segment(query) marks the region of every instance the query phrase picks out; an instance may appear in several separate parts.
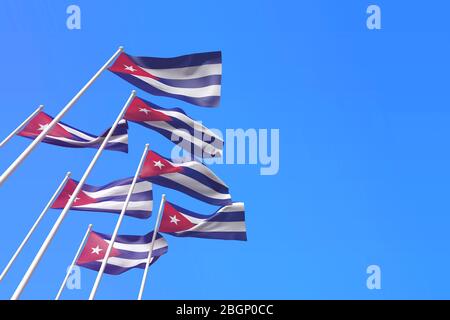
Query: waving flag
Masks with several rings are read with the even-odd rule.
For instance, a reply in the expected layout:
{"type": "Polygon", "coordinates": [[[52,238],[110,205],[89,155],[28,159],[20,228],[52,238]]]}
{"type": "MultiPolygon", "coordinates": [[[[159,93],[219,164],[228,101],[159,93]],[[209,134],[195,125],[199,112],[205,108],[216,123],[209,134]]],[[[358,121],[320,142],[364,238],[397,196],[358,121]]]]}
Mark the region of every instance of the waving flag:
{"type": "MultiPolygon", "coordinates": [[[[118,180],[101,187],[95,187],[87,184],[83,185],[82,189],[79,193],[71,208],[72,210],[83,211],[92,211],[116,213],[120,213],[124,204],[132,182],[133,178],[118,180]]],[[[130,201],[127,208],[126,215],[137,218],[144,219],[151,216],[153,204],[153,199],[152,184],[145,180],[138,180],[133,191],[130,201]]],[[[64,208],[78,184],[77,181],[70,179],[67,183],[62,191],[51,207],[55,209],[60,209],[64,208]]]]}
{"type": "Polygon", "coordinates": [[[221,85],[222,65],[221,52],[207,52],[181,56],[172,58],[136,57],[123,53],[119,56],[109,70],[137,87],[154,95],[172,97],[197,105],[207,107],[214,107],[219,105],[221,90],[221,85]]]}
{"type": "MultiPolygon", "coordinates": [[[[144,236],[122,235],[118,235],[114,243],[113,248],[106,264],[105,273],[115,275],[120,274],[134,268],[139,268],[144,269],[147,261],[150,250],[153,235],[153,231],[144,236]]],[[[111,239],[110,235],[99,233],[92,231],[76,263],[79,266],[98,271],[104,258],[111,239]]],[[[152,264],[168,251],[168,245],[165,239],[159,234],[157,234],[150,263],[152,264]]]]}
{"type": "Polygon", "coordinates": [[[221,208],[211,215],[202,215],[185,209],[168,202],[166,202],[161,221],[159,232],[166,233],[178,237],[189,237],[215,239],[232,240],[239,240],[246,241],[247,239],[246,232],[244,203],[234,203],[221,208]]]}
{"type": "Polygon", "coordinates": [[[162,186],[182,192],[190,196],[210,204],[217,205],[226,205],[231,203],[231,196],[227,185],[221,180],[208,168],[204,165],[196,161],[192,161],[184,162],[179,164],[173,163],[167,159],[150,150],[147,155],[141,172],[140,177],[162,186]]]}
{"type": "Polygon", "coordinates": [[[219,157],[222,155],[223,143],[222,139],[200,123],[195,121],[186,115],[182,109],[177,108],[169,109],[165,109],[142,99],[135,97],[131,103],[124,117],[127,120],[137,123],[154,130],[166,137],[166,138],[179,144],[179,146],[200,158],[207,157],[219,157]]]}
{"type": "MultiPolygon", "coordinates": [[[[95,136],[84,132],[74,128],[61,122],[59,122],[52,128],[42,142],[65,147],[76,148],[99,148],[109,131],[108,130],[100,136],[95,136]]],[[[44,112],[40,112],[17,134],[23,137],[34,139],[50,124],[53,118],[44,112]]],[[[106,149],[124,152],[128,152],[128,126],[126,121],[122,120],[117,127],[107,144],[106,149]]]]}

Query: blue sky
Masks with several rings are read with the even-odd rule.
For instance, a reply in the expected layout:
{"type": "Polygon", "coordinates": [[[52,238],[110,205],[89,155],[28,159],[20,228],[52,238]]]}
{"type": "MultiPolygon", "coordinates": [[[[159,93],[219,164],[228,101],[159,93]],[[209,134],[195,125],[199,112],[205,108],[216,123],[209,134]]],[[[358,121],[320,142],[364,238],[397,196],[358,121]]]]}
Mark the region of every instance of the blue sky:
{"type": "MultiPolygon", "coordinates": [[[[145,299],[338,299],[449,298],[450,222],[448,196],[450,179],[448,137],[450,133],[448,82],[450,45],[447,13],[450,7],[447,1],[431,1],[412,4],[408,1],[222,1],[175,1],[168,3],[152,1],[6,1],[0,5],[0,30],[2,73],[0,89],[2,123],[0,137],[4,137],[39,104],[45,104],[47,113],[56,114],[121,44],[129,54],[167,57],[196,52],[219,50],[223,52],[223,88],[221,106],[215,109],[201,108],[171,99],[156,97],[140,92],[141,96],[164,107],[180,106],[193,117],[214,128],[280,128],[280,172],[273,176],[260,176],[258,165],[224,165],[211,167],[230,187],[234,200],[245,201],[249,242],[244,243],[168,237],[170,252],[151,268],[145,299]],[[373,2],[382,8],[382,31],[369,31],[366,27],[366,7],[373,2]],[[82,14],[81,30],[67,30],[65,9],[71,4],[79,4],[82,14]],[[366,267],[373,264],[379,265],[382,272],[382,290],[366,289],[366,267]]],[[[0,190],[2,221],[0,225],[0,267],[4,266],[66,172],[71,170],[75,178],[80,177],[96,151],[65,149],[42,144],[0,190]]],[[[117,215],[71,212],[21,297],[28,299],[53,298],[88,224],[93,222],[95,231],[112,233],[117,215]]],[[[114,75],[106,72],[66,116],[64,122],[93,133],[99,133],[110,126],[133,87],[114,75]]],[[[155,151],[168,156],[172,146],[168,141],[148,129],[130,124],[130,154],[105,152],[87,182],[101,185],[133,174],[145,143],[149,142],[155,151]]],[[[50,212],[0,287],[0,299],[10,297],[58,214],[56,210],[50,212]]],[[[135,299],[143,270],[136,269],[120,276],[105,276],[96,295],[100,299],[135,299]]],[[[155,199],[165,191],[171,201],[195,211],[213,212],[214,208],[172,191],[155,186],[155,199]]],[[[0,169],[4,170],[30,141],[17,137],[0,151],[0,169]]],[[[92,270],[82,270],[82,290],[65,290],[64,299],[87,299],[96,275],[92,270]]],[[[153,228],[155,215],[149,220],[125,219],[120,234],[144,234],[153,228]]]]}

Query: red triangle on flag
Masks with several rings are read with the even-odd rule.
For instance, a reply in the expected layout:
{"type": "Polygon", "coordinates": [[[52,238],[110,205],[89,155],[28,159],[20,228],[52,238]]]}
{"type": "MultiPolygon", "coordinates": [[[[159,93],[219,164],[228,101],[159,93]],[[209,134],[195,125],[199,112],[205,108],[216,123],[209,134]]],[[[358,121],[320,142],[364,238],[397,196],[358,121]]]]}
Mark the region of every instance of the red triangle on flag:
{"type": "MultiPolygon", "coordinates": [[[[53,118],[44,112],[39,112],[18,134],[19,136],[28,137],[37,137],[53,120],[53,118]]],[[[66,130],[60,125],[56,124],[49,132],[46,136],[56,137],[71,138],[74,136],[66,130]]]]}
{"type": "MultiPolygon", "coordinates": [[[[100,235],[95,232],[91,232],[82,252],[79,257],[77,261],[77,265],[88,263],[94,261],[100,260],[104,258],[109,245],[109,243],[103,239],[100,235]]],[[[113,247],[109,257],[114,257],[120,255],[120,250],[116,249],[113,247]]]]}
{"type": "Polygon", "coordinates": [[[159,79],[157,77],[151,74],[143,69],[139,66],[125,53],[121,53],[112,66],[111,65],[108,69],[113,72],[128,74],[136,76],[142,76],[155,79],[159,79]]]}
{"type": "Polygon", "coordinates": [[[172,119],[171,117],[153,108],[147,103],[141,99],[137,97],[135,97],[130,104],[124,117],[127,120],[137,122],[160,121],[171,121],[172,119]]]}
{"type": "Polygon", "coordinates": [[[164,174],[178,172],[182,171],[182,167],[176,166],[174,164],[152,151],[149,151],[146,157],[143,167],[141,171],[140,177],[143,178],[164,174]]]}
{"type": "MultiPolygon", "coordinates": [[[[54,202],[51,207],[51,208],[55,209],[59,209],[64,208],[75,190],[78,184],[73,180],[69,179],[66,184],[63,190],[58,197],[54,202]]],[[[78,194],[72,206],[73,207],[84,205],[96,202],[96,199],[90,197],[85,193],[81,190],[78,194]]]]}
{"type": "Polygon", "coordinates": [[[195,226],[191,221],[187,219],[184,215],[175,209],[170,203],[166,202],[164,208],[163,214],[160,225],[159,230],[161,232],[175,232],[184,231],[189,229],[195,226]]]}

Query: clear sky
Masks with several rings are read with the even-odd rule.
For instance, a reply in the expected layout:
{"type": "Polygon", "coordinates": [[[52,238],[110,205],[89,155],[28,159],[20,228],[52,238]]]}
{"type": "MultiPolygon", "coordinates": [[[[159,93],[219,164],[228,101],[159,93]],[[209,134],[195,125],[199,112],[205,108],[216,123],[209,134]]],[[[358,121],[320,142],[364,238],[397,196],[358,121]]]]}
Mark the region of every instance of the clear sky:
{"type": "MultiPolygon", "coordinates": [[[[132,55],[169,57],[196,52],[219,50],[223,52],[222,102],[219,108],[209,109],[139,92],[141,96],[164,107],[179,107],[211,128],[280,129],[280,172],[273,176],[260,176],[259,165],[216,165],[210,167],[229,185],[234,201],[245,201],[249,242],[221,241],[167,237],[170,251],[151,268],[145,299],[251,299],[266,298],[309,299],[449,298],[450,270],[449,155],[450,119],[448,85],[450,47],[448,19],[449,1],[337,1],[333,0],[277,1],[100,1],[4,0],[0,5],[1,78],[0,93],[1,137],[5,136],[42,102],[49,114],[56,114],[121,44],[132,55]],[[382,30],[371,31],[366,28],[366,8],[373,3],[382,7],[382,30]],[[66,29],[66,7],[72,3],[81,7],[81,30],[66,29]],[[382,271],[382,290],[368,290],[366,268],[375,263],[382,271]]],[[[68,169],[79,180],[96,150],[73,150],[42,144],[0,190],[0,268],[3,268],[68,169]]],[[[93,222],[95,231],[111,233],[117,218],[114,214],[70,212],[22,296],[31,300],[53,298],[88,224],[93,222]]],[[[133,87],[111,73],[104,73],[63,120],[87,132],[99,133],[110,126],[133,87]]],[[[168,157],[172,144],[148,129],[130,123],[130,154],[105,152],[87,182],[98,186],[133,174],[145,143],[168,157]]],[[[0,286],[0,298],[9,299],[59,212],[52,209],[0,286]]],[[[101,299],[135,299],[143,270],[136,269],[119,276],[104,276],[97,297],[101,299]]],[[[155,186],[155,208],[163,191],[171,201],[196,212],[211,213],[216,209],[171,190],[155,186]]],[[[0,151],[0,170],[4,170],[30,141],[18,136],[0,151]]],[[[64,299],[87,299],[96,275],[95,271],[82,270],[82,290],[65,290],[64,299]]],[[[126,218],[120,234],[144,234],[153,228],[155,215],[149,220],[126,218]]]]}

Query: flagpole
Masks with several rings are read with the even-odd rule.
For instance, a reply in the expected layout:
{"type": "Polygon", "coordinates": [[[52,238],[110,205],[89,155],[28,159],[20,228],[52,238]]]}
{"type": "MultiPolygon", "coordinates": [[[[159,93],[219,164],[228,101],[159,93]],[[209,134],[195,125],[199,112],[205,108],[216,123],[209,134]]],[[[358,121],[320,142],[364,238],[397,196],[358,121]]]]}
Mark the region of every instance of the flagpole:
{"type": "Polygon", "coordinates": [[[166,202],[166,197],[163,193],[162,197],[158,214],[154,230],[150,249],[149,254],[147,258],[146,264],[141,283],[139,294],[137,300],[142,300],[143,293],[145,286],[148,273],[148,271],[152,258],[153,251],[157,233],[159,229],[159,225],[165,202],[166,202]]]}
{"type": "Polygon", "coordinates": [[[70,266],[67,270],[66,276],[65,277],[57,294],[55,298],[55,300],[59,300],[60,297],[63,291],[68,279],[79,256],[84,245],[86,240],[90,234],[92,228],[92,224],[89,224],[89,225],[85,234],[82,240],[74,258],[70,266]]]}
{"type": "Polygon", "coordinates": [[[4,146],[7,142],[21,130],[40,112],[43,110],[44,106],[42,105],[41,105],[24,121],[12,132],[0,143],[0,148],[4,146]]]}
{"type": "Polygon", "coordinates": [[[77,196],[91,172],[106,146],[117,126],[119,122],[123,117],[136,93],[137,92],[133,90],[114,123],[102,143],[78,184],[69,200],[61,213],[47,237],[38,252],[11,298],[11,300],[17,300],[20,296],[41,259],[59,228],[61,224],[71,207],[77,196]]]}
{"type": "Polygon", "coordinates": [[[50,131],[74,105],[85,92],[101,74],[111,63],[123,50],[123,47],[119,47],[117,51],[114,54],[97,72],[85,85],[68,103],[60,112],[50,123],[31,143],[16,159],[3,173],[0,177],[0,188],[8,178],[18,167],[24,160],[36,147],[45,137],[50,131]]]}
{"type": "Polygon", "coordinates": [[[65,186],[70,177],[71,173],[68,171],[65,177],[51,198],[39,216],[18,248],[4,269],[0,276],[0,282],[5,277],[12,265],[32,235],[47,212],[50,208],[53,203],[65,186]]]}
{"type": "Polygon", "coordinates": [[[123,219],[125,215],[127,208],[133,192],[138,178],[144,163],[149,148],[149,144],[146,144],[140,161],[125,201],[118,219],[113,233],[110,240],[108,247],[99,270],[94,284],[89,297],[89,300],[93,300],[97,291],[100,282],[106,267],[107,261],[110,255],[116,238],[123,219]]]}

